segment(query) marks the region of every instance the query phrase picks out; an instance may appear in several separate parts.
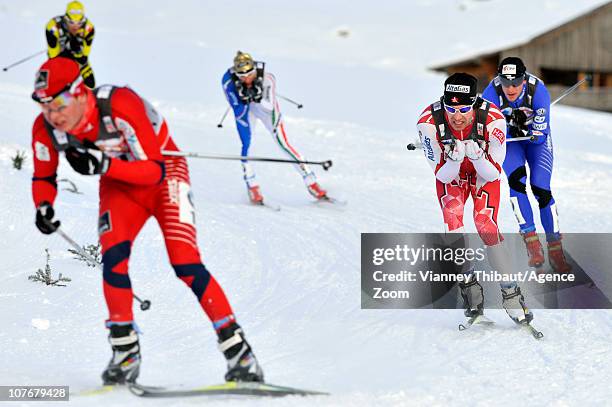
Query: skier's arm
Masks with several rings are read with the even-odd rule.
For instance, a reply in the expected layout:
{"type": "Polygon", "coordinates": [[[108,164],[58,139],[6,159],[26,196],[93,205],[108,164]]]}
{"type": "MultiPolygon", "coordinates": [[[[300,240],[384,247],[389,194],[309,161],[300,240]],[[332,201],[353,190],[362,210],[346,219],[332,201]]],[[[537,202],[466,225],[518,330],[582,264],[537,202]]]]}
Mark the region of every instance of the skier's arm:
{"type": "Polygon", "coordinates": [[[235,117],[236,127],[240,137],[242,145],[241,155],[244,156],[248,155],[248,150],[250,146],[251,138],[251,132],[249,120],[249,105],[242,102],[238,96],[237,91],[233,82],[230,71],[228,70],[223,77],[222,81],[222,85],[226,98],[232,109],[235,117]]]}
{"type": "Polygon", "coordinates": [[[458,176],[461,164],[461,161],[446,160],[445,153],[441,145],[437,140],[435,127],[433,124],[418,122],[417,127],[423,148],[424,154],[437,179],[443,183],[450,183],[458,176]]]}
{"type": "Polygon", "coordinates": [[[488,138],[487,147],[480,158],[471,162],[479,176],[488,182],[498,180],[501,174],[502,167],[506,152],[506,123],[497,109],[495,109],[496,118],[487,125],[488,138]]]}
{"type": "Polygon", "coordinates": [[[110,158],[110,164],[104,176],[120,181],[137,185],[152,185],[160,183],[165,178],[165,167],[154,129],[147,115],[145,107],[140,97],[128,88],[119,88],[114,93],[112,99],[112,114],[117,128],[123,135],[129,148],[133,161],[124,161],[118,158],[110,158]]]}
{"type": "Polygon", "coordinates": [[[89,56],[94,38],[95,34],[94,27],[90,20],[87,20],[84,29],[85,33],[83,39],[82,55],[86,58],[89,56]]]}
{"type": "Polygon", "coordinates": [[[44,125],[44,121],[41,114],[35,121],[32,132],[32,146],[34,170],[32,180],[32,196],[35,207],[39,207],[44,202],[49,202],[52,206],[57,194],[57,175],[56,173],[58,165],[58,153],[54,147],[44,125]]]}
{"type": "Polygon", "coordinates": [[[49,58],[53,58],[58,56],[62,51],[60,47],[59,36],[59,31],[56,23],[54,19],[51,19],[46,26],[45,32],[47,44],[47,53],[49,58]]]}

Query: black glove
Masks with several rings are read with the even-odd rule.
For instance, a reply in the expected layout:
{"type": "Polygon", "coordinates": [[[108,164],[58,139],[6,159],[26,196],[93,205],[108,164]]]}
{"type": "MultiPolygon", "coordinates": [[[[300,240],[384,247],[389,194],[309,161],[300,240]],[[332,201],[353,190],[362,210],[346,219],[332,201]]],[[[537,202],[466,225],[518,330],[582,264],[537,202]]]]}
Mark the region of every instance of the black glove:
{"type": "Polygon", "coordinates": [[[76,37],[71,37],[69,41],[69,44],[71,52],[75,54],[80,54],[82,50],[82,44],[80,39],[76,37]]]}
{"type": "Polygon", "coordinates": [[[45,201],[38,206],[36,210],[36,219],[35,223],[39,230],[44,234],[50,234],[54,232],[59,228],[60,224],[60,220],[53,220],[54,216],[54,210],[52,206],[49,202],[45,201]]]}
{"type": "Polygon", "coordinates": [[[65,155],[72,168],[79,173],[85,175],[93,175],[106,173],[110,165],[110,158],[100,150],[88,148],[82,148],[70,147],[65,150],[65,155]]]}

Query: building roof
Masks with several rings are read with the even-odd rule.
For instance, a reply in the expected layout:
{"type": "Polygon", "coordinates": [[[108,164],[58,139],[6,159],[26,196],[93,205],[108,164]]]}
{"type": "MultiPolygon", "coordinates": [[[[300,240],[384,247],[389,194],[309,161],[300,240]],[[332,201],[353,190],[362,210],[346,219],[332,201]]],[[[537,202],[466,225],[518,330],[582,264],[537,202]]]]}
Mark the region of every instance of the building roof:
{"type": "Polygon", "coordinates": [[[440,72],[446,72],[447,68],[460,65],[478,65],[482,59],[496,56],[504,51],[522,46],[539,41],[552,34],[555,34],[570,28],[569,25],[580,23],[587,20],[592,16],[605,9],[612,7],[612,0],[601,5],[597,6],[589,11],[572,18],[545,31],[535,36],[518,42],[514,41],[506,46],[497,46],[493,49],[484,50],[470,56],[465,56],[461,58],[433,65],[428,69],[440,72]]]}

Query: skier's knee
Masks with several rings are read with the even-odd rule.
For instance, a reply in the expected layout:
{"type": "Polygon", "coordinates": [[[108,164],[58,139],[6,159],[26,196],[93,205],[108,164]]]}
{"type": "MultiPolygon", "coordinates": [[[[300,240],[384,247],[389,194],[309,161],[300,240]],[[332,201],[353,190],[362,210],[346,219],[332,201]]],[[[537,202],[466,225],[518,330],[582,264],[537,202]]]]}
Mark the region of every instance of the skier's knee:
{"type": "Polygon", "coordinates": [[[131,288],[131,283],[127,271],[127,261],[129,258],[131,250],[131,242],[126,240],[111,247],[105,251],[102,257],[103,269],[103,278],[106,283],[113,287],[120,288],[131,288]],[[118,270],[117,266],[124,262],[125,262],[123,267],[120,268],[123,270],[118,270]]]}
{"type": "Polygon", "coordinates": [[[182,265],[173,265],[176,276],[188,285],[192,290],[198,299],[201,300],[210,280],[210,274],[203,264],[186,264],[182,265]]]}
{"type": "Polygon", "coordinates": [[[538,187],[532,184],[531,188],[534,194],[538,201],[539,206],[540,210],[548,206],[550,202],[553,198],[552,194],[550,190],[538,187]]]}
{"type": "Polygon", "coordinates": [[[520,180],[524,177],[526,177],[526,166],[522,166],[515,169],[508,177],[509,188],[517,192],[525,194],[526,192],[526,184],[520,180]]]}

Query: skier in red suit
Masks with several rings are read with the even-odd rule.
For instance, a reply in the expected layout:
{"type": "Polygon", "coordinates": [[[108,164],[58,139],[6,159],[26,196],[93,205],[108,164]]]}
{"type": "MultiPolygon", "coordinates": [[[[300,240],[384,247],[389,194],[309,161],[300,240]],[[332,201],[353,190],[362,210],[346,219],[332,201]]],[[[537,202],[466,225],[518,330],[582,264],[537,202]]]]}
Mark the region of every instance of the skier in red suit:
{"type": "MultiPolygon", "coordinates": [[[[419,118],[417,127],[425,156],[435,175],[438,201],[442,210],[446,233],[464,233],[463,219],[465,204],[470,196],[473,200],[473,216],[476,229],[486,248],[488,260],[493,268],[503,273],[512,273],[511,259],[505,249],[497,221],[500,201],[500,180],[506,149],[506,125],[504,117],[497,107],[477,96],[477,78],[465,73],[455,73],[445,80],[443,96],[425,109],[419,118]]],[[[502,303],[509,316],[517,323],[528,324],[533,318],[531,311],[526,307],[524,298],[516,282],[501,283],[502,303]]],[[[465,315],[470,318],[482,317],[484,310],[484,299],[482,287],[472,269],[467,271],[468,282],[459,284],[464,302],[465,315]]]]}
{"type": "Polygon", "coordinates": [[[195,212],[191,199],[189,172],[184,157],[164,157],[160,150],[178,151],[163,117],[145,100],[128,87],[102,86],[92,91],[85,86],[77,64],[68,58],[57,57],[44,63],[37,72],[33,97],[43,111],[34,121],[32,145],[34,160],[34,173],[32,185],[33,200],[36,207],[36,226],[45,234],[53,233],[59,226],[53,206],[57,194],[56,175],[59,153],[63,152],[74,170],[84,175],[100,175],[98,232],[102,248],[103,290],[109,312],[107,323],[113,356],[102,376],[105,384],[115,384],[136,381],[141,361],[138,333],[132,310],[133,295],[128,270],[128,263],[133,242],[147,219],[153,215],[162,231],[170,261],[177,276],[191,288],[216,330],[220,349],[227,359],[228,371],[225,377],[229,381],[263,381],[263,373],[235,318],[223,290],[202,263],[196,241],[195,212]]]}

